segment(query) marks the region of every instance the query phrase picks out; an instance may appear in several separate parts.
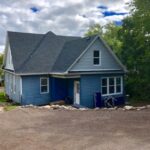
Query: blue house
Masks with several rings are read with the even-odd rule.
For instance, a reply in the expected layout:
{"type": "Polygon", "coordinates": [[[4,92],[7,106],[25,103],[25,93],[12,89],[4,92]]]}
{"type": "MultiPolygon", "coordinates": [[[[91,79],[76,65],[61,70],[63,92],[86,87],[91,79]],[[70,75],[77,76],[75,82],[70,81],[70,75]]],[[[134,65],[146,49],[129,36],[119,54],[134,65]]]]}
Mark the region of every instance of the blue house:
{"type": "Polygon", "coordinates": [[[85,37],[77,37],[57,35],[51,32],[44,34],[23,33],[7,31],[4,62],[3,67],[5,75],[5,91],[9,98],[16,102],[20,103],[22,105],[32,104],[35,105],[44,105],[57,100],[65,100],[71,102],[69,103],[77,104],[91,108],[95,107],[95,102],[96,102],[94,97],[96,93],[101,107],[104,103],[105,99],[110,96],[115,98],[115,104],[124,104],[124,74],[126,73],[126,69],[120,61],[113,52],[101,38],[97,36],[85,37]]]}

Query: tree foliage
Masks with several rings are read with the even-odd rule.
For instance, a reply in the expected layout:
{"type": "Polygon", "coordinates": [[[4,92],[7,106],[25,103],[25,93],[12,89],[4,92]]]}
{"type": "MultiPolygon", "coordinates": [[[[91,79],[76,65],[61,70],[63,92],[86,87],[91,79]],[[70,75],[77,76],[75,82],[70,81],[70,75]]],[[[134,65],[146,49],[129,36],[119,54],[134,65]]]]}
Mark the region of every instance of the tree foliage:
{"type": "Polygon", "coordinates": [[[85,34],[85,36],[87,36],[98,35],[103,36],[103,27],[99,24],[95,24],[91,26],[90,26],[88,30],[85,34]]]}
{"type": "Polygon", "coordinates": [[[120,26],[116,26],[112,23],[110,23],[105,26],[105,31],[103,37],[104,39],[115,53],[120,57],[121,47],[122,47],[122,43],[118,37],[119,35],[118,36],[119,31],[121,28],[120,26]]]}
{"type": "Polygon", "coordinates": [[[123,45],[122,44],[121,58],[123,62],[127,67],[129,71],[128,77],[127,80],[127,91],[131,96],[133,98],[137,100],[150,100],[150,66],[149,68],[150,60],[150,9],[150,2],[149,0],[143,1],[145,2],[138,0],[134,0],[131,4],[132,9],[130,13],[131,13],[131,15],[123,20],[123,26],[121,30],[119,31],[120,33],[120,40],[122,41],[123,45]]]}

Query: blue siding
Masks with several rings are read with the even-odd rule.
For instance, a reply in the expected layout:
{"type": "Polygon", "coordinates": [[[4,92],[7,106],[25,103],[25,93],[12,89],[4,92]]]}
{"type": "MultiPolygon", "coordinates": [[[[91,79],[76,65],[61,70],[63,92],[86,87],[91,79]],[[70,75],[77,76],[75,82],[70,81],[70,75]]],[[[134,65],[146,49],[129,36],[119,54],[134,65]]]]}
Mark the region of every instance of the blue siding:
{"type": "MultiPolygon", "coordinates": [[[[15,81],[16,87],[16,92],[13,92],[13,87],[12,89],[13,81],[13,77],[14,75],[9,73],[5,73],[5,89],[6,93],[11,99],[24,105],[30,104],[37,105],[42,105],[47,104],[52,101],[59,100],[65,100],[66,97],[69,97],[72,101],[74,98],[74,81],[80,81],[80,105],[86,106],[87,107],[92,108],[95,106],[94,99],[94,94],[101,91],[101,79],[102,77],[115,76],[121,76],[121,74],[111,75],[112,74],[106,75],[81,75],[80,80],[79,78],[69,79],[65,79],[55,78],[49,77],[49,93],[41,94],[40,91],[40,77],[46,77],[44,76],[25,76],[19,77],[21,76],[16,76],[16,83],[15,81]],[[20,81],[22,77],[22,95],[21,97],[21,92],[20,81]]],[[[119,95],[114,95],[118,100],[116,101],[116,105],[119,105],[124,103],[124,93],[119,95]]],[[[102,97],[102,102],[104,99],[104,97],[102,97]]]]}
{"type": "Polygon", "coordinates": [[[76,80],[80,80],[78,79],[66,79],[56,78],[50,77],[49,80],[50,92],[46,94],[40,94],[40,77],[43,77],[41,76],[23,76],[22,79],[22,86],[23,90],[22,99],[22,104],[25,105],[29,104],[38,105],[42,105],[47,104],[50,102],[58,100],[64,100],[68,97],[72,99],[70,100],[73,100],[74,82],[76,80]]]}
{"type": "Polygon", "coordinates": [[[64,100],[67,96],[67,89],[68,91],[67,86],[67,79],[53,78],[51,78],[51,88],[52,100],[64,100]]]}
{"type": "Polygon", "coordinates": [[[7,72],[4,73],[5,79],[5,92],[9,97],[11,99],[15,102],[20,103],[21,97],[21,90],[20,83],[21,77],[7,72]]]}
{"type": "Polygon", "coordinates": [[[52,99],[53,101],[58,100],[66,100],[64,99],[68,98],[70,99],[70,103],[73,102],[74,96],[74,81],[79,81],[79,79],[75,78],[77,79],[64,79],[56,78],[52,78],[51,81],[51,85],[52,89],[51,87],[52,93],[51,91],[52,95],[52,99]]]}
{"type": "Polygon", "coordinates": [[[106,47],[102,42],[101,40],[97,39],[93,44],[86,52],[82,57],[71,69],[71,71],[82,71],[97,70],[101,70],[105,69],[110,70],[114,69],[118,70],[122,70],[121,66],[118,63],[114,58],[111,53],[110,53],[106,47]],[[102,65],[93,65],[93,51],[95,50],[99,50],[101,54],[100,60],[101,64],[102,65]]]}
{"type": "Polygon", "coordinates": [[[76,79],[68,79],[68,95],[73,101],[74,95],[74,80],[76,79]]]}
{"type": "MultiPolygon", "coordinates": [[[[20,102],[24,105],[30,104],[37,105],[42,105],[47,104],[49,103],[51,98],[50,96],[50,92],[49,93],[45,93],[41,94],[40,91],[40,77],[46,77],[44,76],[23,76],[22,79],[22,102],[20,102]]],[[[49,86],[50,90],[49,91],[51,91],[51,86],[50,88],[49,86]]]]}
{"type": "Polygon", "coordinates": [[[95,92],[99,92],[100,90],[100,76],[98,75],[83,75],[82,77],[81,75],[80,86],[81,87],[80,91],[81,95],[80,93],[80,104],[87,107],[93,108],[94,106],[94,94],[95,92]]]}
{"type": "MultiPolygon", "coordinates": [[[[94,96],[95,93],[97,92],[101,92],[101,79],[102,77],[115,76],[119,76],[117,75],[82,75],[80,81],[81,81],[80,84],[81,89],[80,90],[81,95],[80,96],[80,104],[87,107],[91,108],[95,107],[94,96]]],[[[116,100],[116,105],[119,105],[124,104],[124,93],[122,94],[114,95],[112,96],[116,97],[117,101],[116,100]]],[[[104,99],[104,98],[102,95],[102,104],[104,99]]]]}

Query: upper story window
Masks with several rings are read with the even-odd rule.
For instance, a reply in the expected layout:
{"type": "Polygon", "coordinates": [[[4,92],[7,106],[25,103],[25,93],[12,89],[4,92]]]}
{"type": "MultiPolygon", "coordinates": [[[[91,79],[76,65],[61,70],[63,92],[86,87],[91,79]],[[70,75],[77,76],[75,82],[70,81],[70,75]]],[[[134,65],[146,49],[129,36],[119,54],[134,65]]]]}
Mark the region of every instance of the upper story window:
{"type": "Polygon", "coordinates": [[[49,93],[49,78],[47,77],[43,77],[41,78],[40,79],[40,93],[43,93],[41,94],[45,93],[49,93]]]}
{"type": "Polygon", "coordinates": [[[123,90],[122,92],[123,86],[123,84],[122,77],[104,77],[103,79],[102,77],[101,84],[101,91],[102,95],[109,95],[118,94],[122,94],[123,90]]]}
{"type": "Polygon", "coordinates": [[[100,59],[101,56],[99,55],[101,55],[99,50],[94,50],[93,53],[93,64],[96,65],[100,65],[101,64],[100,59]]]}

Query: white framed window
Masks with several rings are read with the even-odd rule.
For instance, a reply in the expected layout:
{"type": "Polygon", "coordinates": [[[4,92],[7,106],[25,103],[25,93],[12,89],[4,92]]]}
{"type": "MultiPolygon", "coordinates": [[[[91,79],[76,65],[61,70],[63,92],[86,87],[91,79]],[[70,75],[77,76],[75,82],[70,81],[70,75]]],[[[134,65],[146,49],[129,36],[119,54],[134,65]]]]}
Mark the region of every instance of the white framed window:
{"type": "Polygon", "coordinates": [[[40,80],[40,92],[41,94],[48,93],[49,93],[49,78],[47,77],[41,77],[40,80]]]}
{"type": "Polygon", "coordinates": [[[105,77],[101,79],[101,92],[103,96],[108,95],[122,94],[123,90],[123,84],[122,77],[105,77]]]}
{"type": "Polygon", "coordinates": [[[101,52],[98,50],[94,50],[93,53],[93,64],[96,65],[101,65],[101,52]]]}

